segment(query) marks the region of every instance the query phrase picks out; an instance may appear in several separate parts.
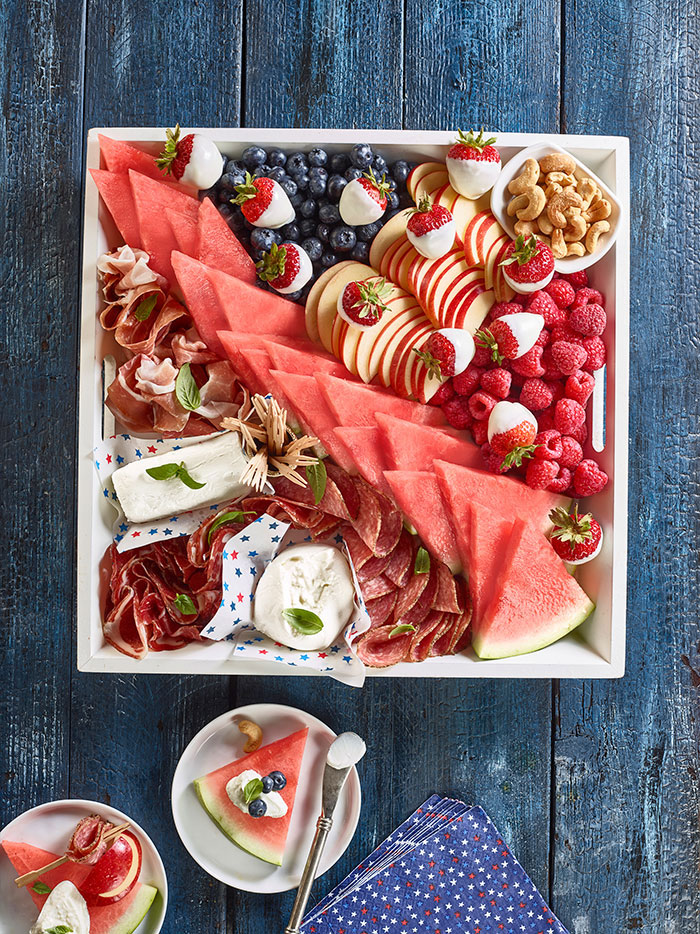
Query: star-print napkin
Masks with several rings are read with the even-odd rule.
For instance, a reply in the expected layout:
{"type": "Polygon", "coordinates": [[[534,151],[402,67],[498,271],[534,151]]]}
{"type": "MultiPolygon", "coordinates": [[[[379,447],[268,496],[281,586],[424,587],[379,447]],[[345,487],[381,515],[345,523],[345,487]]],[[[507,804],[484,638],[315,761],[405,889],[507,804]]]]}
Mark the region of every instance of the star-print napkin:
{"type": "Polygon", "coordinates": [[[292,545],[311,542],[313,537],[305,530],[296,530],[288,524],[265,513],[226,541],[222,557],[222,601],[216,614],[201,632],[210,640],[227,640],[233,644],[232,650],[235,657],[257,662],[267,661],[294,668],[310,668],[355,686],[361,686],[364,681],[364,666],[352,649],[353,641],[371,626],[351,559],[340,534],[324,542],[342,549],[352,571],[355,587],[355,613],[336,643],[320,651],[292,649],[275,642],[255,629],[253,624],[255,588],[264,570],[276,555],[292,545]]]}
{"type": "Polygon", "coordinates": [[[416,934],[568,934],[563,925],[553,914],[482,808],[433,795],[398,828],[343,881],[308,913],[302,926],[303,934],[387,934],[395,932],[416,934]]]}

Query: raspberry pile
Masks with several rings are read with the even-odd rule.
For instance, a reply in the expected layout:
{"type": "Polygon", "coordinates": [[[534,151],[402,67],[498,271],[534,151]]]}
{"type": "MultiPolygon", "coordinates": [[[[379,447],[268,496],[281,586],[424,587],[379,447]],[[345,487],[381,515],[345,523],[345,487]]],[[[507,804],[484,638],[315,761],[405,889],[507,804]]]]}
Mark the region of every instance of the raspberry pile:
{"type": "Polygon", "coordinates": [[[482,327],[487,327],[495,319],[524,311],[543,315],[545,325],[534,347],[521,357],[495,364],[488,348],[478,346],[474,358],[466,370],[446,382],[432,399],[430,404],[441,406],[449,425],[469,431],[482,450],[487,469],[521,476],[530,487],[581,497],[601,492],[609,478],[594,459],[583,456],[588,434],[586,407],[594,388],[593,372],[606,363],[606,347],[602,337],[606,324],[603,294],[588,285],[588,273],[584,270],[568,275],[556,275],[544,289],[528,295],[516,295],[511,301],[494,304],[482,327]],[[536,416],[539,431],[533,458],[508,469],[503,467],[502,458],[490,449],[487,435],[489,414],[500,400],[519,402],[536,416]]]}

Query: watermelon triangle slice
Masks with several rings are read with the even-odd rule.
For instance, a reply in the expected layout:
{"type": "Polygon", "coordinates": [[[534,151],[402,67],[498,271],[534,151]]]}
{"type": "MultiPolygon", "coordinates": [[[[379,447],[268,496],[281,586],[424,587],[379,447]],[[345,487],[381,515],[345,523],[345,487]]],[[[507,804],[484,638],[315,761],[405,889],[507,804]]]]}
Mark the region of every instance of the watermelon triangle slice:
{"type": "Polygon", "coordinates": [[[198,218],[199,230],[199,251],[189,255],[196,256],[206,265],[247,282],[251,285],[255,285],[257,277],[254,262],[210,198],[206,197],[200,202],[198,218]]]}
{"type": "Polygon", "coordinates": [[[195,326],[201,338],[210,350],[224,359],[228,355],[217,335],[217,331],[228,331],[228,323],[217,297],[206,275],[206,267],[196,260],[180,252],[176,251],[171,254],[171,261],[174,274],[183,296],[185,304],[194,321],[195,326]]]}
{"type": "Polygon", "coordinates": [[[397,505],[408,518],[432,555],[448,566],[453,573],[458,573],[463,566],[455,535],[455,529],[445,506],[437,479],[432,471],[385,471],[384,475],[391,489],[397,505]]]}
{"type": "Polygon", "coordinates": [[[235,843],[253,855],[271,864],[281,865],[293,809],[303,755],[308,733],[308,727],[265,746],[196,780],[194,785],[200,801],[207,812],[221,830],[235,843]],[[287,813],[280,818],[264,817],[255,818],[232,803],[226,791],[227,782],[246,770],[257,772],[262,777],[274,771],[281,771],[286,779],[286,786],[279,792],[287,806],[287,813]]]}
{"type": "Polygon", "coordinates": [[[229,331],[218,331],[217,336],[224,348],[225,353],[231,363],[235,373],[245,385],[251,393],[267,394],[270,390],[271,381],[269,377],[270,363],[267,353],[264,349],[256,350],[240,340],[240,336],[229,331]],[[252,354],[263,354],[263,360],[255,360],[255,366],[253,366],[252,354]],[[265,380],[259,379],[264,366],[265,380]]]}
{"type": "Polygon", "coordinates": [[[469,515],[468,528],[463,530],[460,526],[457,530],[457,540],[465,565],[469,571],[469,582],[473,608],[473,620],[481,619],[485,610],[493,596],[494,589],[513,528],[513,519],[505,517],[490,508],[477,502],[472,502],[469,506],[469,515]]]}
{"type": "Polygon", "coordinates": [[[386,465],[383,455],[383,443],[378,427],[339,427],[334,429],[334,434],[345,447],[361,475],[369,484],[390,496],[391,491],[384,477],[384,472],[386,465]]]}
{"type": "Polygon", "coordinates": [[[513,531],[494,590],[494,595],[481,620],[477,619],[472,623],[472,645],[480,658],[502,658],[532,652],[543,648],[563,637],[582,623],[594,609],[594,605],[556,554],[545,536],[524,519],[516,519],[513,531]]]}
{"type": "Polygon", "coordinates": [[[349,375],[343,364],[321,350],[310,341],[299,341],[282,343],[266,337],[265,345],[276,369],[303,375],[310,375],[318,373],[326,373],[347,379],[349,375]]]}
{"type": "Polygon", "coordinates": [[[101,155],[107,169],[114,173],[127,175],[129,171],[133,170],[154,179],[164,181],[165,177],[156,164],[154,156],[136,148],[122,140],[114,139],[103,134],[98,134],[101,155]]]}
{"type": "Polygon", "coordinates": [[[375,417],[385,439],[387,464],[392,468],[398,470],[432,470],[432,460],[437,459],[474,468],[483,468],[484,464],[480,449],[472,443],[446,429],[438,430],[434,427],[414,423],[377,411],[375,417]]]}
{"type": "Polygon", "coordinates": [[[190,215],[186,215],[170,210],[165,211],[167,219],[176,241],[179,251],[190,256],[197,256],[199,245],[199,227],[197,221],[193,219],[190,215]]]}
{"type": "Polygon", "coordinates": [[[304,307],[291,302],[272,292],[264,290],[218,270],[202,265],[202,269],[208,277],[228,322],[227,329],[261,335],[277,336],[306,337],[304,307]]]}
{"type": "Polygon", "coordinates": [[[167,212],[188,216],[196,222],[198,202],[183,193],[131,170],[129,174],[139,224],[142,246],[150,255],[149,265],[171,282],[175,279],[171,263],[171,253],[178,249],[178,242],[167,217],[167,212]]]}
{"type": "Polygon", "coordinates": [[[125,243],[135,249],[141,247],[141,237],[139,224],[130,183],[127,176],[114,174],[106,170],[91,169],[90,172],[102,199],[113,219],[125,243]]]}
{"type": "MultiPolygon", "coordinates": [[[[108,905],[88,906],[90,918],[90,934],[131,934],[139,925],[149,910],[158,892],[155,887],[138,882],[126,896],[118,901],[108,905]]],[[[22,842],[14,842],[5,840],[1,845],[18,875],[38,869],[57,859],[59,855],[22,842]]],[[[67,863],[43,875],[41,881],[52,888],[62,881],[70,881],[79,888],[91,871],[92,866],[75,863],[67,863]]],[[[27,886],[27,891],[39,911],[47,899],[47,894],[39,894],[27,886]]]]}
{"type": "Polygon", "coordinates": [[[384,412],[405,420],[434,425],[445,424],[440,409],[397,397],[393,392],[326,374],[318,374],[316,378],[322,393],[331,409],[335,414],[340,425],[353,426],[372,426],[376,424],[374,416],[376,412],[384,412]]]}

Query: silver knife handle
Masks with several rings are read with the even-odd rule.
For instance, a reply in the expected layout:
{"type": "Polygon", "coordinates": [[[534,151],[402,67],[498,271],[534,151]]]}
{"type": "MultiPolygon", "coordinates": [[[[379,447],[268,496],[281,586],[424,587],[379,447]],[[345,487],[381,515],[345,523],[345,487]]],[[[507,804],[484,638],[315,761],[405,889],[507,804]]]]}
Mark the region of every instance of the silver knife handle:
{"type": "Polygon", "coordinates": [[[306,909],[308,901],[328,835],[333,825],[333,818],[322,816],[318,819],[315,837],[303,872],[288,925],[285,930],[285,934],[299,934],[300,928],[306,909]]]}

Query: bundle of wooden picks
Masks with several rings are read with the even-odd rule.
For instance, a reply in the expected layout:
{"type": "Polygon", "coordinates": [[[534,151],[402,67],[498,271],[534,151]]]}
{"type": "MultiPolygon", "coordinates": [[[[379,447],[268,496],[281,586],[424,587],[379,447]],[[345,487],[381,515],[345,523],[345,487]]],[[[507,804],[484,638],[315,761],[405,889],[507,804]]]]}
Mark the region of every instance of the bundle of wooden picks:
{"type": "Polygon", "coordinates": [[[223,418],[222,427],[240,434],[242,447],[249,463],[240,478],[241,482],[259,492],[263,490],[269,478],[285,477],[299,486],[306,486],[309,481],[297,471],[318,464],[318,457],[310,451],[319,443],[317,438],[307,435],[297,436],[287,424],[287,411],[279,406],[278,402],[272,397],[268,398],[258,394],[251,397],[249,409],[239,412],[239,417],[223,418]]]}

